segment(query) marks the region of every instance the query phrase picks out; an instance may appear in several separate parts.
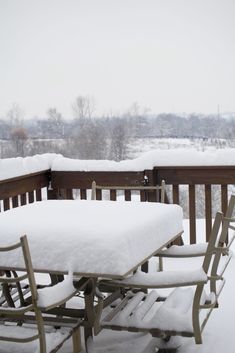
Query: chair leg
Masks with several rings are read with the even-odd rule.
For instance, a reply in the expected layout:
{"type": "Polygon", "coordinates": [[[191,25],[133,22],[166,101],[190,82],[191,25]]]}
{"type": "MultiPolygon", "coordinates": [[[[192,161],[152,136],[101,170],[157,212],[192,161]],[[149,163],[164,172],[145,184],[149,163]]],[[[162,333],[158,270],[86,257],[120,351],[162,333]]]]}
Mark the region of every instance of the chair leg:
{"type": "Polygon", "coordinates": [[[90,327],[84,327],[84,331],[85,347],[85,352],[88,353],[95,353],[96,351],[94,347],[93,335],[92,328],[90,327]]]}
{"type": "MultiPolygon", "coordinates": [[[[157,337],[153,337],[144,349],[142,353],[148,352],[155,353],[176,353],[181,345],[179,340],[180,340],[181,337],[177,337],[176,341],[170,346],[168,347],[167,348],[166,343],[173,339],[170,336],[166,338],[168,339],[162,339],[157,337]]],[[[174,338],[173,338],[174,341],[176,339],[174,338]]]]}
{"type": "Polygon", "coordinates": [[[2,293],[5,298],[8,305],[9,306],[14,308],[15,306],[14,302],[11,296],[10,291],[9,285],[7,283],[3,283],[2,286],[2,293]]]}
{"type": "Polygon", "coordinates": [[[195,343],[197,344],[201,344],[202,342],[202,338],[200,321],[199,316],[200,301],[202,290],[203,290],[203,286],[198,286],[195,293],[193,305],[192,310],[192,316],[194,335],[195,343]]]}
{"type": "Polygon", "coordinates": [[[78,353],[80,352],[82,348],[81,343],[81,328],[79,327],[80,328],[76,329],[72,336],[73,346],[73,353],[78,353]]]}

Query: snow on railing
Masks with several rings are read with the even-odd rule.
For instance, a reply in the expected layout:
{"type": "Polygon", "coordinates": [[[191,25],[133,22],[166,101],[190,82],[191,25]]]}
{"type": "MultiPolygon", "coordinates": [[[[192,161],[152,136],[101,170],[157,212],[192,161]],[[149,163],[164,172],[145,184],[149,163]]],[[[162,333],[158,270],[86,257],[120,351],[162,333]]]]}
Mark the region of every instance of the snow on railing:
{"type": "Polygon", "coordinates": [[[192,148],[185,149],[154,150],[146,153],[135,159],[117,162],[110,160],[82,160],[63,157],[62,155],[51,153],[22,158],[23,157],[0,159],[0,180],[3,180],[20,176],[45,170],[50,169],[53,171],[141,171],[159,166],[224,166],[226,165],[235,166],[235,149],[211,149],[203,152],[192,148]]]}

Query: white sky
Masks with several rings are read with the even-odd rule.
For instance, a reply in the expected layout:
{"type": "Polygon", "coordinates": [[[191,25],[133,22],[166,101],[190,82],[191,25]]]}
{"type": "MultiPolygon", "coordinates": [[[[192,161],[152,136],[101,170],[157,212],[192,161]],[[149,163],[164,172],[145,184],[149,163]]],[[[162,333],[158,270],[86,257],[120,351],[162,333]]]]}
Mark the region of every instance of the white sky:
{"type": "Polygon", "coordinates": [[[28,117],[36,115],[43,116],[50,107],[55,107],[66,117],[72,117],[71,104],[78,95],[92,95],[95,100],[97,114],[126,111],[134,102],[150,109],[152,113],[169,112],[199,112],[206,113],[217,112],[218,104],[221,111],[235,111],[234,87],[235,83],[235,0],[0,0],[0,118],[10,109],[13,103],[18,103],[28,117]]]}

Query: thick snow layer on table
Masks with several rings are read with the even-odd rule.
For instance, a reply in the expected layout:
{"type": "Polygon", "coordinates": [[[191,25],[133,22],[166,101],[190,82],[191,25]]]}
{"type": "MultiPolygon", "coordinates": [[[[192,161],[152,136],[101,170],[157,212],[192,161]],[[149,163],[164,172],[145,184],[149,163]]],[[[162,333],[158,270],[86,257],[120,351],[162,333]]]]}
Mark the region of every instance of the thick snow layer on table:
{"type": "Polygon", "coordinates": [[[0,180],[3,180],[19,176],[37,172],[44,170],[50,169],[53,160],[60,155],[49,153],[48,154],[36,155],[35,156],[22,158],[22,157],[2,159],[0,159],[0,180]]]}
{"type": "MultiPolygon", "coordinates": [[[[171,239],[183,230],[182,221],[182,210],[180,206],[157,203],[133,203],[129,202],[121,203],[109,201],[63,200],[50,200],[31,204],[10,210],[0,214],[0,246],[8,245],[17,241],[21,235],[27,234],[34,268],[38,270],[65,271],[71,270],[77,273],[85,273],[122,276],[146,258],[150,256],[171,239]]],[[[22,267],[23,263],[19,261],[19,256],[12,252],[10,256],[2,253],[0,259],[0,266],[9,266],[22,267]]]]}

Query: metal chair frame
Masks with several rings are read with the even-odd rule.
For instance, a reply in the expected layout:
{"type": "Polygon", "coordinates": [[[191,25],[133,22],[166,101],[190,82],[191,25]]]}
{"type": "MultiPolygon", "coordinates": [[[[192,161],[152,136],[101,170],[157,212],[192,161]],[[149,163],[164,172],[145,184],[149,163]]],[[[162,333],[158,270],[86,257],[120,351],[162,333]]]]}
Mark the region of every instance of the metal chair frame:
{"type": "MultiPolygon", "coordinates": [[[[141,276],[137,273],[124,280],[100,281],[101,285],[107,283],[111,286],[121,288],[125,288],[125,291],[135,291],[127,294],[118,306],[101,321],[101,327],[106,329],[123,330],[134,332],[148,332],[154,337],[160,338],[162,342],[168,342],[172,336],[194,337],[196,344],[202,344],[202,333],[205,326],[213,309],[218,307],[218,298],[225,284],[224,274],[232,255],[228,253],[231,242],[227,245],[225,244],[228,230],[233,219],[232,218],[224,217],[222,213],[217,212],[204,258],[202,267],[198,271],[198,279],[194,272],[189,272],[188,276],[185,276],[186,271],[182,271],[182,277],[180,281],[174,280],[174,271],[171,271],[171,280],[169,280],[169,272],[165,271],[152,274],[142,272],[141,276]],[[158,319],[158,312],[157,310],[152,321],[146,326],[142,321],[150,310],[154,310],[153,305],[157,302],[162,301],[163,310],[168,304],[169,300],[174,302],[174,307],[177,306],[177,299],[183,287],[194,286],[195,291],[191,288],[190,306],[186,310],[191,311],[192,325],[192,330],[185,330],[173,328],[164,329],[161,325],[161,318],[158,319]],[[168,298],[164,298],[157,293],[155,297],[154,291],[147,293],[145,292],[150,288],[158,289],[163,288],[175,288],[168,298]],[[203,321],[200,323],[200,311],[203,309],[209,309],[203,321]],[[204,298],[204,287],[209,282],[210,291],[210,295],[204,298]],[[219,266],[221,258],[225,255],[227,256],[224,266],[220,269],[219,266]],[[131,318],[142,317],[138,322],[131,318]],[[118,319],[122,316],[122,320],[118,319]],[[123,324],[124,320],[127,323],[123,324]],[[142,292],[143,288],[145,293],[142,292]]],[[[232,201],[230,204],[231,208],[229,212],[235,207],[232,201]]],[[[173,348],[170,352],[175,352],[177,348],[173,348]]],[[[166,349],[158,352],[168,352],[166,349]]],[[[172,316],[169,324],[173,323],[172,316]]],[[[166,314],[166,319],[170,318],[166,314]]]]}
{"type": "Polygon", "coordinates": [[[116,191],[124,191],[125,195],[125,200],[130,201],[131,199],[131,192],[134,191],[139,191],[140,195],[141,201],[147,201],[148,199],[147,193],[151,192],[155,192],[156,194],[156,199],[163,203],[164,203],[165,199],[165,182],[166,181],[162,180],[161,185],[156,185],[150,186],[146,185],[126,186],[115,185],[117,186],[98,185],[94,180],[92,183],[92,188],[91,199],[96,201],[97,197],[97,190],[101,191],[104,190],[109,190],[110,192],[110,198],[112,198],[116,199],[116,191]]]}
{"type": "Polygon", "coordinates": [[[14,251],[18,249],[22,249],[22,254],[25,266],[25,272],[20,275],[15,275],[11,277],[4,276],[1,270],[0,283],[3,289],[3,296],[0,308],[0,333],[1,331],[1,327],[3,332],[0,336],[0,340],[12,342],[23,343],[39,340],[40,353],[48,353],[46,345],[46,332],[45,325],[67,327],[67,331],[62,340],[49,351],[54,353],[59,350],[65,341],[72,336],[73,340],[73,352],[77,353],[81,350],[80,335],[80,331],[81,320],[72,320],[53,317],[48,318],[43,316],[43,312],[53,307],[57,307],[63,304],[74,295],[76,291],[67,297],[60,300],[49,307],[40,308],[38,304],[38,292],[33,269],[27,237],[25,235],[20,237],[20,241],[12,245],[4,247],[0,247],[0,253],[14,251]],[[11,295],[16,292],[11,293],[10,287],[14,285],[20,289],[22,281],[27,281],[28,283],[27,298],[22,298],[23,292],[20,291],[19,306],[16,308],[16,300],[11,299],[11,295]],[[27,324],[27,328],[29,333],[35,332],[35,325],[36,325],[37,334],[30,334],[26,337],[20,337],[19,332],[24,324],[25,322],[27,324]],[[14,333],[10,332],[10,325],[8,328],[8,322],[15,322],[14,333]],[[34,330],[28,328],[31,323],[34,330]],[[4,295],[6,296],[4,301],[4,295]]]}

